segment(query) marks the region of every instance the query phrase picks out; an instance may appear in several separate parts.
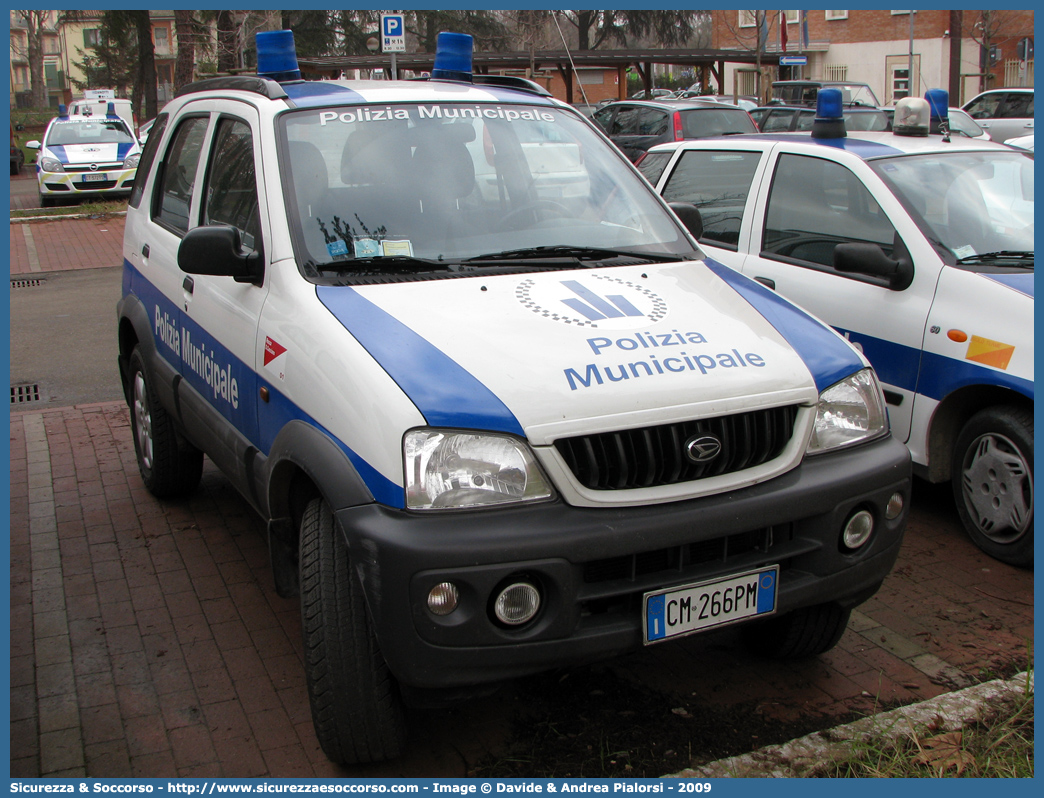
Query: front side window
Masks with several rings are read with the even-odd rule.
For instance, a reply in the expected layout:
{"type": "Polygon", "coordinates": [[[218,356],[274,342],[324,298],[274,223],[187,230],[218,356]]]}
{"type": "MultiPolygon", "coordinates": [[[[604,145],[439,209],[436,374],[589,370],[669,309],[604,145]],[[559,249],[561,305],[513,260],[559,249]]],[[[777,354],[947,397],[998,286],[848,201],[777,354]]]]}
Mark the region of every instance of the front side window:
{"type": "Polygon", "coordinates": [[[683,135],[686,139],[723,135],[758,132],[756,127],[746,112],[740,109],[722,108],[707,108],[695,110],[681,110],[682,129],[683,135]]]}
{"type": "Polygon", "coordinates": [[[231,118],[224,118],[219,121],[212,150],[205,194],[202,225],[221,224],[233,226],[240,231],[243,245],[251,249],[257,248],[259,232],[258,197],[256,185],[253,142],[250,128],[245,122],[231,118]]]}
{"type": "Polygon", "coordinates": [[[762,256],[774,259],[794,259],[833,269],[834,248],[841,243],[877,243],[886,254],[891,254],[895,244],[895,230],[863,183],[847,168],[835,162],[813,157],[784,154],[778,160],[771,187],[766,216],[762,256]]]}
{"type": "Polygon", "coordinates": [[[973,119],[991,119],[995,118],[1003,97],[1002,93],[996,92],[981,96],[972,101],[965,109],[973,119]]]}
{"type": "Polygon", "coordinates": [[[770,132],[789,131],[794,115],[794,111],[790,110],[772,110],[767,113],[767,117],[761,122],[761,130],[764,132],[770,132]]]}
{"type": "Polygon", "coordinates": [[[577,115],[556,107],[439,102],[292,111],[281,116],[281,155],[285,197],[301,266],[345,272],[391,268],[393,258],[425,259],[441,270],[460,268],[470,258],[541,247],[579,247],[675,254],[678,258],[699,256],[671,216],[666,213],[645,179],[621,165],[619,152],[577,115]]]}
{"type": "Polygon", "coordinates": [[[129,199],[129,205],[135,208],[139,206],[144,190],[144,186],[152,167],[168,117],[167,113],[161,113],[154,122],[150,130],[149,135],[143,150],[135,176],[134,186],[129,199]]]}
{"type": "Polygon", "coordinates": [[[943,254],[952,262],[977,263],[986,255],[1003,252],[1032,254],[1034,249],[1034,158],[1021,152],[986,152],[961,152],[906,156],[869,162],[874,171],[885,181],[908,210],[928,239],[944,250],[943,254]]]}
{"type": "Polygon", "coordinates": [[[701,211],[704,230],[700,240],[735,249],[738,242],[741,223],[753,177],[762,156],[760,152],[714,151],[698,151],[690,150],[683,153],[662,192],[665,200],[692,203],[701,211]]]}
{"type": "Polygon", "coordinates": [[[175,232],[186,233],[189,226],[189,211],[197,168],[208,123],[208,117],[190,117],[182,121],[176,130],[164,157],[160,183],[158,187],[153,218],[175,232]]]}

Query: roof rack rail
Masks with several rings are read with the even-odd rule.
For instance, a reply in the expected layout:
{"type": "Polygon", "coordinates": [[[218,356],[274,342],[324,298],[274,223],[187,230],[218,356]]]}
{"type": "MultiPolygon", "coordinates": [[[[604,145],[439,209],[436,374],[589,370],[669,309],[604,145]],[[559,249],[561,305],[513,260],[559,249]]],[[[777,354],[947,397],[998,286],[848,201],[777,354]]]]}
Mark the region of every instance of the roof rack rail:
{"type": "Polygon", "coordinates": [[[222,77],[208,78],[185,85],[175,93],[175,98],[191,93],[212,90],[235,90],[256,93],[271,99],[283,99],[289,97],[278,82],[271,79],[258,76],[228,76],[222,77]]]}
{"type": "Polygon", "coordinates": [[[551,92],[542,86],[528,79],[514,76],[475,74],[472,82],[477,85],[489,85],[515,89],[532,93],[542,96],[553,96],[551,92]]]}

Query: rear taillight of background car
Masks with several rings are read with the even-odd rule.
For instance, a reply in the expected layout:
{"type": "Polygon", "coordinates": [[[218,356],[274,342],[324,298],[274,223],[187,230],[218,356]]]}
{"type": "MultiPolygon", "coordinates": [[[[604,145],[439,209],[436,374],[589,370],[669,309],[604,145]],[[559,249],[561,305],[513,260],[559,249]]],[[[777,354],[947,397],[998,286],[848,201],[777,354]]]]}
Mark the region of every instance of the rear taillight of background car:
{"type": "Polygon", "coordinates": [[[673,119],[674,141],[680,141],[684,140],[683,128],[681,112],[676,110],[673,115],[673,119]]]}

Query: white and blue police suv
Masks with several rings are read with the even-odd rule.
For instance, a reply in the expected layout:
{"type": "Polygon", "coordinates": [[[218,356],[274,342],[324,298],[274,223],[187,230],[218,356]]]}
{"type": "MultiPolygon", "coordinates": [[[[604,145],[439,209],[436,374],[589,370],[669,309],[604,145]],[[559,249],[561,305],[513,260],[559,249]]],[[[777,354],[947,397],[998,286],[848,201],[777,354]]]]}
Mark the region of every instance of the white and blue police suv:
{"type": "Polygon", "coordinates": [[[1033,564],[1034,236],[1034,155],[944,132],[948,99],[941,89],[897,103],[893,132],[844,131],[839,99],[821,91],[817,127],[811,134],[767,135],[690,142],[654,148],[639,166],[668,201],[696,203],[704,226],[698,243],[713,257],[761,282],[833,325],[865,353],[882,381],[893,434],[910,446],[915,472],[934,482],[950,482],[960,517],[972,540],[984,551],[1005,562],[1026,567],[1033,564]]]}
{"type": "Polygon", "coordinates": [[[39,150],[36,167],[41,207],[47,207],[61,200],[106,197],[126,197],[131,192],[140,155],[139,144],[125,122],[118,116],[110,102],[108,115],[102,116],[66,114],[64,105],[59,107],[59,116],[50,121],[42,140],[27,141],[26,148],[39,150]]]}
{"type": "Polygon", "coordinates": [[[471,74],[470,37],[444,33],[431,79],[405,82],[302,82],[288,31],[259,37],[260,75],[210,79],[188,87],[159,114],[144,151],[125,223],[123,296],[119,306],[119,355],[141,476],[155,496],[183,495],[197,487],[205,451],[266,520],[276,587],[285,595],[300,593],[310,701],[318,738],[331,760],[354,763],[397,756],[404,741],[403,706],[530,673],[614,655],[727,624],[742,623],[755,650],[778,657],[812,656],[836,644],[853,607],[874,594],[896,560],[910,500],[909,452],[890,435],[882,391],[868,362],[843,337],[753,281],[706,258],[674,214],[616,149],[581,115],[525,80],[471,74]]]}

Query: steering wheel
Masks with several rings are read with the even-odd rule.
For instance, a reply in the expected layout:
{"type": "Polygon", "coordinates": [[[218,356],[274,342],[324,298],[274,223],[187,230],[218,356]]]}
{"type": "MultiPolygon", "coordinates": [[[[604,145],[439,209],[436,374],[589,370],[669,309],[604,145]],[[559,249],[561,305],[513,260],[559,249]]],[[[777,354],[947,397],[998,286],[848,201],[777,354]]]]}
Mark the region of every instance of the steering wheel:
{"type": "Polygon", "coordinates": [[[555,215],[572,216],[570,211],[560,203],[549,199],[538,199],[509,212],[503,216],[498,226],[499,229],[508,229],[512,227],[512,222],[519,219],[527,213],[532,213],[534,222],[538,220],[540,211],[545,210],[555,215]]]}

